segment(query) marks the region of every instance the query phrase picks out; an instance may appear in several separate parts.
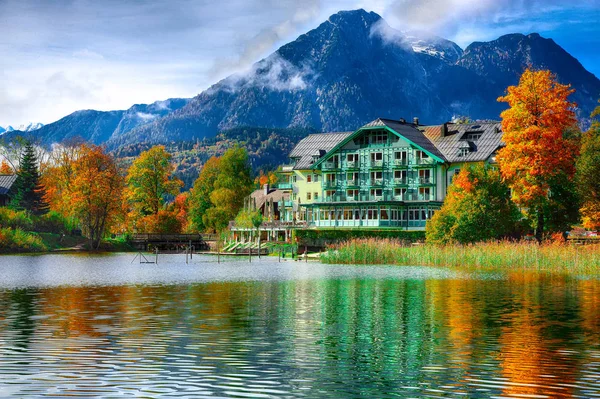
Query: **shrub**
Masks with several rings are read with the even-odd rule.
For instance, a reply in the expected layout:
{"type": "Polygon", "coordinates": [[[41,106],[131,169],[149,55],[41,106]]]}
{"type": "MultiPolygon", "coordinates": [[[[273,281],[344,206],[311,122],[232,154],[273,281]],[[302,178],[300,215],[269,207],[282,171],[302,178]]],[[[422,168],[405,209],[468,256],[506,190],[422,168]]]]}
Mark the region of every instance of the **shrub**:
{"type": "Polygon", "coordinates": [[[17,228],[24,230],[31,230],[33,227],[33,223],[32,219],[30,215],[27,211],[18,211],[10,208],[4,207],[0,207],[0,227],[4,227],[17,228]]]}
{"type": "Polygon", "coordinates": [[[75,227],[61,214],[55,211],[51,211],[46,214],[41,216],[35,220],[35,225],[34,230],[37,232],[42,232],[60,234],[67,234],[75,227]]]}
{"type": "Polygon", "coordinates": [[[26,232],[18,228],[14,229],[7,227],[5,228],[0,228],[0,252],[39,252],[48,250],[47,246],[46,246],[37,234],[26,232]]]}

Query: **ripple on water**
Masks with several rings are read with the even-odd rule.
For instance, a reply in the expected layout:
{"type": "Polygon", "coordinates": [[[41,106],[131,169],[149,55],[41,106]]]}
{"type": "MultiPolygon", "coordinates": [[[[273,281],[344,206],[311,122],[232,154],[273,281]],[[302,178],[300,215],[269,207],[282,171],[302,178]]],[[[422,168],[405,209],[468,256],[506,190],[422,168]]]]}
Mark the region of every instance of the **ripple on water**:
{"type": "Polygon", "coordinates": [[[165,257],[158,266],[130,265],[129,254],[103,257],[80,257],[55,265],[53,256],[3,258],[0,284],[0,397],[80,396],[117,397],[127,396],[162,397],[316,398],[363,397],[600,397],[600,341],[598,333],[600,283],[590,280],[522,280],[491,279],[435,268],[327,266],[313,263],[244,262],[183,264],[174,257],[165,257]]]}

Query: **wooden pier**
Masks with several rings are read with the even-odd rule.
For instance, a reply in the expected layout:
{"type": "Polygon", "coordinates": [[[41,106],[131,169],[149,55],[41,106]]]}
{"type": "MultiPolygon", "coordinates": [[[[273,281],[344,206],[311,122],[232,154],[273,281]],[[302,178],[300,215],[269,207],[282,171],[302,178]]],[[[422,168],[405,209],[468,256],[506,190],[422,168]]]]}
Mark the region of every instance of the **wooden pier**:
{"type": "Polygon", "coordinates": [[[162,251],[167,250],[177,250],[186,247],[191,246],[197,251],[206,251],[210,249],[212,243],[216,242],[217,238],[217,234],[170,234],[148,233],[143,233],[141,234],[134,234],[131,240],[132,244],[136,249],[148,251],[158,249],[162,251]]]}

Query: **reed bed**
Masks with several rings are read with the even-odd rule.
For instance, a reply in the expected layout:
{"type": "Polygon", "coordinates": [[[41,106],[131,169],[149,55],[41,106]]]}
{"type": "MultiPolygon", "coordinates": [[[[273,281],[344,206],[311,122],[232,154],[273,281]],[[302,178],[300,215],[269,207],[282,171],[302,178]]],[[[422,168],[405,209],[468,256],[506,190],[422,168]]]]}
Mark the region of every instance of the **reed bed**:
{"type": "Polygon", "coordinates": [[[332,264],[375,264],[450,267],[495,271],[507,270],[512,271],[520,269],[534,271],[595,274],[600,272],[600,245],[579,246],[566,243],[552,243],[539,245],[532,242],[512,242],[506,241],[481,243],[470,245],[456,245],[436,246],[427,244],[409,247],[403,246],[400,241],[391,239],[353,239],[330,248],[321,257],[322,262],[332,264]]]}

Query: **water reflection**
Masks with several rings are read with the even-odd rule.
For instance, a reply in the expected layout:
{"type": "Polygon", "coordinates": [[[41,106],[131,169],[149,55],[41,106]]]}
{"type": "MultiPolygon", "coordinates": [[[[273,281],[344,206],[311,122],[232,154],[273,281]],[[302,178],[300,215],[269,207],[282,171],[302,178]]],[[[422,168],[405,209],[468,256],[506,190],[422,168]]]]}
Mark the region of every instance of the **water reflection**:
{"type": "Polygon", "coordinates": [[[198,397],[495,397],[587,397],[600,395],[599,302],[600,285],[598,281],[516,274],[501,279],[469,278],[378,278],[361,269],[355,278],[337,277],[264,281],[218,281],[172,285],[70,286],[0,290],[0,397],[67,395],[114,397],[124,395],[198,397]]]}

